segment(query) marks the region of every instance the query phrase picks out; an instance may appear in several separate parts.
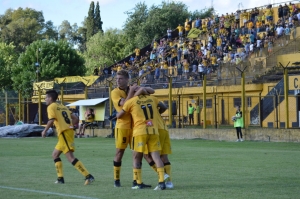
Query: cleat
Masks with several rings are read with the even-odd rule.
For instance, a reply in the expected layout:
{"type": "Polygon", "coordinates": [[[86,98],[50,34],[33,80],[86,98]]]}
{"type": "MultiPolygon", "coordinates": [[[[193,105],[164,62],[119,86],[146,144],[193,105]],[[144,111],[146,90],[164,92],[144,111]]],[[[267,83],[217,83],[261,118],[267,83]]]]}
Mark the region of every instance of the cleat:
{"type": "Polygon", "coordinates": [[[88,176],[87,174],[84,185],[88,185],[95,181],[94,177],[90,174],[88,176]]]}
{"type": "Polygon", "coordinates": [[[174,187],[173,183],[170,181],[169,181],[165,183],[167,189],[168,188],[169,189],[173,189],[174,187]]]}
{"type": "Polygon", "coordinates": [[[169,175],[165,173],[164,176],[164,182],[169,181],[169,175]]]}
{"type": "Polygon", "coordinates": [[[241,142],[245,141],[241,138],[240,141],[241,142]]]}
{"type": "Polygon", "coordinates": [[[57,180],[56,182],[55,180],[55,184],[64,184],[64,178],[63,177],[59,177],[57,180]]]}
{"type": "Polygon", "coordinates": [[[165,182],[159,182],[155,189],[153,190],[162,190],[166,189],[166,187],[165,182]]]}
{"type": "Polygon", "coordinates": [[[142,185],[141,184],[137,184],[137,185],[132,187],[132,189],[143,189],[142,185]]]}
{"type": "Polygon", "coordinates": [[[114,187],[121,187],[121,185],[120,180],[115,180],[114,185],[114,187]]]}
{"type": "MultiPolygon", "coordinates": [[[[147,185],[147,184],[142,183],[138,186],[141,186],[143,188],[151,188],[152,186],[151,185],[147,185]]],[[[133,184],[132,188],[138,185],[135,179],[133,182],[133,184]]]]}

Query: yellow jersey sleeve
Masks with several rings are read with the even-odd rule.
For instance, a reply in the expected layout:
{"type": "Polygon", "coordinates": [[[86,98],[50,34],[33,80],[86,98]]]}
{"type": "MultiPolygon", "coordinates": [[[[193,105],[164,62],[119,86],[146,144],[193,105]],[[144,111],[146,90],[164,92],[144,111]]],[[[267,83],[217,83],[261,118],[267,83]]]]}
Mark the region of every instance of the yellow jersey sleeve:
{"type": "MultiPolygon", "coordinates": [[[[127,98],[127,95],[125,91],[118,88],[115,88],[111,93],[111,97],[114,107],[118,113],[119,112],[121,111],[123,107],[120,105],[120,101],[122,98],[125,99],[127,98]]],[[[131,129],[132,127],[132,122],[131,115],[128,113],[127,113],[121,118],[117,119],[116,126],[116,128],[127,129],[131,129]]],[[[125,105],[127,102],[124,104],[125,105]]]]}

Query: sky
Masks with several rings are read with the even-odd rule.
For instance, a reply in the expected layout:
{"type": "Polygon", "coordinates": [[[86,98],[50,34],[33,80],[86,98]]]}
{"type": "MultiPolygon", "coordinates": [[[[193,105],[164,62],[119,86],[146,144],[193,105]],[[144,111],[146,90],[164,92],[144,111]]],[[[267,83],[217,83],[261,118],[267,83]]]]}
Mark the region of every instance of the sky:
{"type": "MultiPolygon", "coordinates": [[[[21,0],[0,0],[0,15],[3,15],[8,8],[16,9],[20,7],[25,8],[27,7],[32,8],[38,11],[42,11],[46,22],[47,21],[51,20],[55,26],[59,26],[63,20],[68,20],[72,26],[75,22],[79,26],[81,26],[85,16],[87,16],[91,0],[21,0]]],[[[99,0],[101,20],[103,21],[103,30],[110,28],[115,28],[122,29],[127,17],[127,15],[123,12],[129,11],[134,8],[137,3],[144,1],[149,7],[154,4],[159,5],[163,0],[99,0]]],[[[236,11],[240,4],[240,9],[252,8],[266,5],[270,3],[286,2],[283,0],[180,0],[188,6],[189,11],[199,10],[213,6],[218,14],[224,14],[236,11]]],[[[165,0],[168,2],[173,0],[165,0]]],[[[95,0],[95,6],[97,1],[95,0]]]]}

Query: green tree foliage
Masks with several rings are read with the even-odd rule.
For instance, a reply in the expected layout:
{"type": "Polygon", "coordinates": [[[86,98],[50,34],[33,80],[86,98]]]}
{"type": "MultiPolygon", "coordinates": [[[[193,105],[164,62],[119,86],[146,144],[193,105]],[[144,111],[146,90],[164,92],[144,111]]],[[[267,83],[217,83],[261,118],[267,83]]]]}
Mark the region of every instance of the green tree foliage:
{"type": "Polygon", "coordinates": [[[98,33],[99,31],[103,32],[102,26],[103,22],[101,21],[100,10],[99,2],[97,2],[95,12],[94,28],[94,34],[98,33]]]}
{"type": "Polygon", "coordinates": [[[87,72],[87,74],[92,74],[93,69],[96,67],[103,67],[105,63],[106,64],[109,65],[113,64],[116,60],[118,61],[125,57],[124,51],[123,50],[126,45],[125,43],[124,36],[124,32],[120,30],[116,29],[109,29],[102,33],[100,32],[95,35],[92,37],[90,39],[87,43],[87,49],[85,53],[84,52],[84,57],[86,62],[87,72]]]}
{"type": "Polygon", "coordinates": [[[29,8],[19,8],[15,10],[9,9],[5,12],[5,14],[0,16],[0,39],[2,42],[9,43],[14,42],[12,43],[16,46],[15,50],[18,52],[23,52],[28,45],[37,40],[46,38],[51,39],[55,39],[56,37],[55,31],[52,22],[45,22],[42,12],[29,8]]]}
{"type": "Polygon", "coordinates": [[[86,23],[87,30],[86,35],[87,40],[89,40],[89,38],[90,38],[94,35],[95,25],[95,15],[94,11],[95,7],[94,5],[94,1],[92,1],[89,8],[88,15],[86,23]]]}
{"type": "Polygon", "coordinates": [[[179,23],[183,24],[186,19],[189,18],[190,14],[186,5],[181,2],[173,2],[169,3],[164,1],[159,5],[152,5],[149,9],[145,3],[137,3],[133,11],[134,12],[127,12],[128,17],[125,23],[124,28],[127,38],[129,45],[126,51],[130,54],[136,46],[141,48],[149,44],[153,39],[157,39],[165,35],[168,28],[175,29],[179,23]]]}
{"type": "Polygon", "coordinates": [[[16,52],[15,51],[15,47],[12,43],[8,44],[6,44],[2,42],[1,44],[0,42],[0,89],[11,89],[12,81],[11,76],[12,78],[12,69],[14,64],[16,64],[18,56],[16,52]]]}
{"type": "Polygon", "coordinates": [[[84,59],[65,41],[61,40],[57,42],[53,41],[45,40],[42,41],[40,40],[34,42],[27,47],[25,52],[21,54],[16,65],[12,70],[13,74],[12,81],[13,79],[13,86],[15,90],[21,90],[25,96],[30,96],[32,89],[32,83],[38,80],[36,74],[37,68],[39,71],[38,81],[48,80],[52,80],[57,77],[84,75],[86,71],[84,64],[84,59]],[[40,67],[38,68],[35,65],[36,62],[39,62],[40,67]]]}
{"type": "Polygon", "coordinates": [[[58,34],[56,30],[56,28],[53,23],[52,21],[47,21],[44,25],[44,27],[42,36],[44,39],[53,40],[58,40],[58,34]]]}
{"type": "Polygon", "coordinates": [[[195,11],[191,13],[191,19],[194,20],[197,18],[203,19],[208,17],[212,17],[212,15],[214,12],[214,8],[210,7],[212,8],[206,8],[199,10],[195,10],[195,11]]]}

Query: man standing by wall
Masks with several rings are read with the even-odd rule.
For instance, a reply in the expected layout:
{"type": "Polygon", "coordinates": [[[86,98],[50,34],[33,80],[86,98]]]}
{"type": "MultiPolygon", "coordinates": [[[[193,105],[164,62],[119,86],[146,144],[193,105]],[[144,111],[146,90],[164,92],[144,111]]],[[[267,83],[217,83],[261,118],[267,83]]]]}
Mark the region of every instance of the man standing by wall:
{"type": "Polygon", "coordinates": [[[193,124],[194,126],[194,114],[195,108],[191,105],[193,104],[189,104],[188,110],[189,118],[189,125],[193,124]]]}

